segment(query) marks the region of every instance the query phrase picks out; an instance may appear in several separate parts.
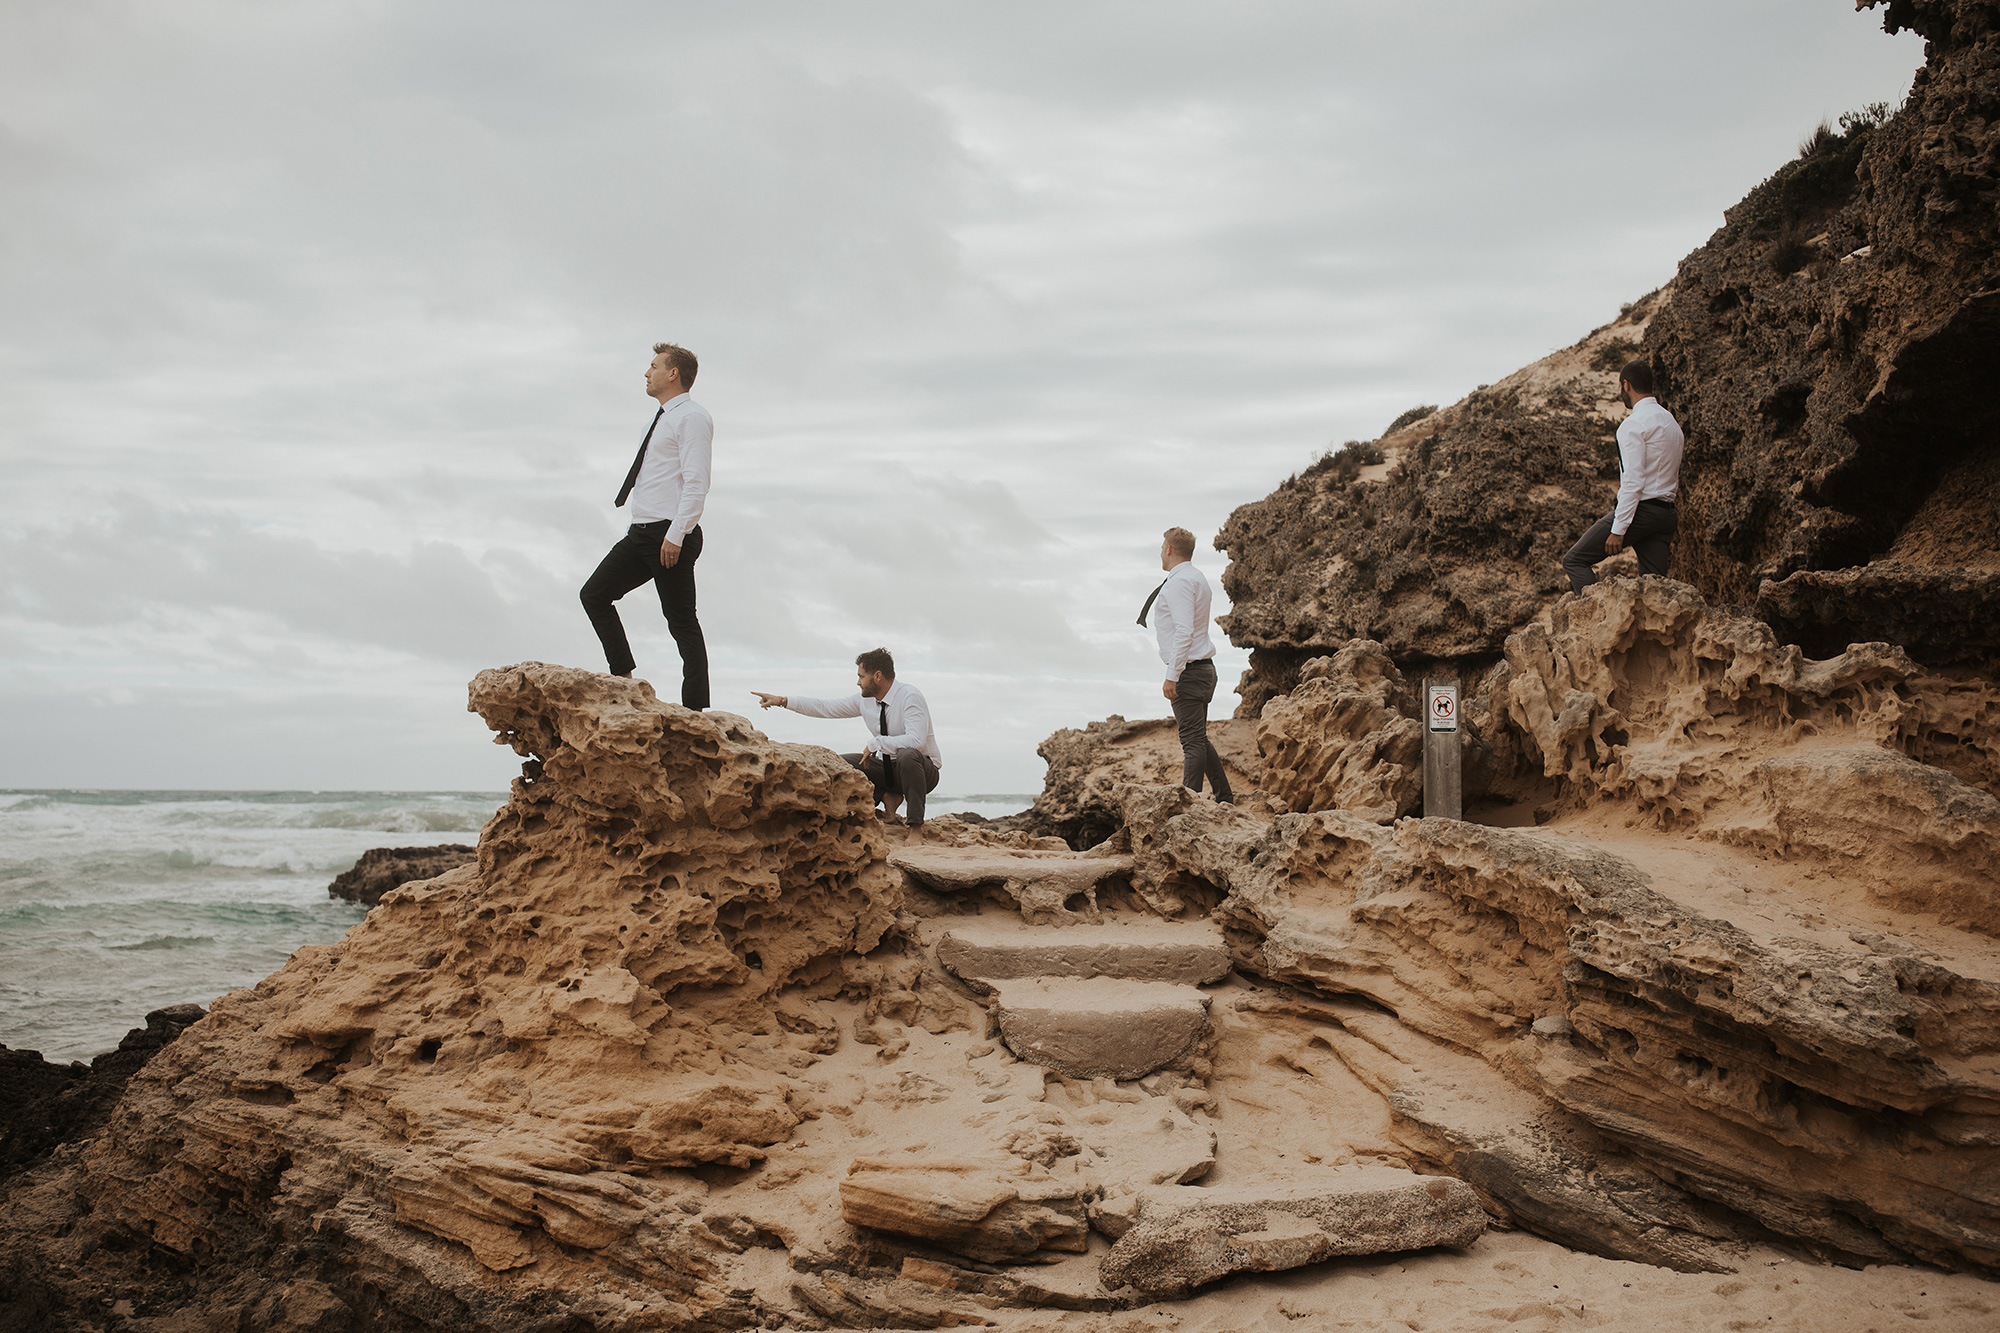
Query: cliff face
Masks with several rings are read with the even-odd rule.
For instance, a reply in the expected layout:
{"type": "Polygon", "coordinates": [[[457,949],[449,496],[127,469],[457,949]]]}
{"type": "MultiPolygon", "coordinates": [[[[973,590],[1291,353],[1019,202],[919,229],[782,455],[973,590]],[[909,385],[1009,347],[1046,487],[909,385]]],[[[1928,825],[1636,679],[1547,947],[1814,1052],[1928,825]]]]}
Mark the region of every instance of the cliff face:
{"type": "Polygon", "coordinates": [[[1923,34],[1927,53],[1904,108],[1878,126],[1862,121],[1823,138],[1726,213],[1724,227],[1679,266],[1675,301],[1649,329],[1645,348],[1688,435],[1674,573],[1719,600],[1756,605],[1788,636],[1824,653],[1853,640],[1891,639],[1930,664],[1991,664],[2000,642],[1994,579],[2000,572],[2000,418],[1993,406],[1994,367],[2000,364],[2000,7],[1987,0],[1896,0],[1886,6],[1885,27],[1923,34]],[[1827,573],[1867,564],[1866,578],[1827,573]]]}
{"type": "Polygon", "coordinates": [[[1578,344],[1378,441],[1382,463],[1322,459],[1263,500],[1237,509],[1215,539],[1232,561],[1222,578],[1235,606],[1224,628],[1253,655],[1238,714],[1251,717],[1296,683],[1299,664],[1356,638],[1377,640],[1406,671],[1448,662],[1462,671],[1492,664],[1506,638],[1564,590],[1559,556],[1615,496],[1615,367],[1637,355],[1653,363],[1663,400],[1688,433],[1671,573],[1720,603],[1752,605],[1788,639],[1826,657],[1857,641],[1896,641],[1924,665],[1990,671],[2000,653],[2000,426],[1990,385],[2000,361],[2000,6],[1989,0],[1892,0],[1884,26],[1924,34],[1928,54],[1903,108],[1882,122],[1866,114],[1825,135],[1726,213],[1724,226],[1681,264],[1675,280],[1578,344]]]}
{"type": "Polygon", "coordinates": [[[1351,639],[1376,640],[1404,665],[1493,660],[1512,631],[1568,586],[1558,562],[1583,529],[1611,506],[1616,487],[1617,368],[1632,358],[1669,293],[1655,293],[1576,344],[1381,439],[1375,451],[1329,455],[1289,480],[1269,497],[1234,511],[1214,542],[1231,557],[1222,579],[1234,608],[1221,622],[1233,643],[1253,650],[1238,716],[1256,717],[1264,702],[1291,689],[1304,660],[1336,651],[1351,639]]]}

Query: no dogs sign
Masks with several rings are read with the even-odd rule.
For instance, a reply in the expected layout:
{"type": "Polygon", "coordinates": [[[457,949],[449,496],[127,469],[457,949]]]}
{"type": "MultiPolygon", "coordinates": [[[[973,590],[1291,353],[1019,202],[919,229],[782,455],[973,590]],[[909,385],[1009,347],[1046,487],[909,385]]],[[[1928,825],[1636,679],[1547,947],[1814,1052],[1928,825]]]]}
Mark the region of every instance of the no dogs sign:
{"type": "Polygon", "coordinates": [[[1458,717],[1458,690],[1456,685],[1428,685],[1427,690],[1428,729],[1432,732],[1455,732],[1459,730],[1458,717]]]}

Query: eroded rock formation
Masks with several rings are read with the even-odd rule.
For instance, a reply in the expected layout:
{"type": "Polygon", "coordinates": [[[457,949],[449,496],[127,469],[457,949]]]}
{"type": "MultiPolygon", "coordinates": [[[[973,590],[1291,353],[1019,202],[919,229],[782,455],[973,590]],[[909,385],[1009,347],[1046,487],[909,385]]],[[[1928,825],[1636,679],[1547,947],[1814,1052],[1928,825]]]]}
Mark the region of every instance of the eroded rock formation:
{"type": "MultiPolygon", "coordinates": [[[[1043,788],[1027,818],[1028,827],[1080,849],[1100,843],[1117,827],[1121,817],[1113,791],[1121,783],[1159,783],[1179,781],[1184,760],[1172,718],[1130,722],[1115,716],[1077,729],[1060,730],[1041,743],[1037,752],[1049,765],[1043,788]]],[[[1211,739],[1224,763],[1233,788],[1253,790],[1262,786],[1262,765],[1254,726],[1241,717],[1208,725],[1211,739]]]]}
{"type": "Polygon", "coordinates": [[[1700,1261],[1715,1239],[1770,1232],[1807,1240],[1836,1255],[1995,1266],[2000,1260],[2000,952],[1990,938],[2000,931],[2000,801],[1902,752],[1923,727],[1917,670],[1899,650],[1864,644],[1831,661],[1810,662],[1753,619],[1711,608],[1683,584],[1619,579],[1563,601],[1508,641],[1507,664],[1487,686],[1523,760],[1559,789],[1539,831],[1413,820],[1386,829],[1342,810],[1259,819],[1172,788],[1124,788],[1126,823],[1115,845],[1132,854],[1134,880],[1171,893],[1190,883],[1227,889],[1214,914],[1236,932],[1245,969],[1325,995],[1354,994],[1393,1014],[1402,1033],[1384,1042],[1368,1012],[1321,1011],[1330,1047],[1388,1097],[1412,1130],[1406,1143],[1432,1166],[1454,1168],[1524,1226],[1551,1226],[1546,1197],[1593,1158],[1625,1163],[1626,1188],[1571,1196],[1571,1218],[1549,1234],[1611,1252],[1700,1261]],[[1499,1082],[1536,1091],[1513,1127],[1496,1124],[1462,1072],[1450,1097],[1424,1089],[1454,1051],[1475,1053],[1499,1082]],[[1411,1051],[1398,1071],[1382,1051],[1411,1051]]]}
{"type": "MultiPolygon", "coordinates": [[[[511,1327],[539,1312],[618,1322],[669,1300],[675,1326],[744,1325],[762,1320],[763,1296],[722,1281],[714,1255],[745,1247],[738,1224],[703,1215],[701,1180],[658,1176],[666,1168],[743,1169],[763,1161],[817,1105],[799,1071],[838,1038],[834,1024],[776,996],[788,986],[837,993],[892,922],[901,898],[864,780],[827,750],[771,744],[739,719],[659,704],[646,684],[531,663],[478,676],[471,706],[529,761],[511,799],[482,832],[478,863],[392,892],[339,944],[305,949],[255,989],[234,993],[136,1077],[73,1193],[34,1202],[102,1237],[128,1236],[197,1269],[282,1245],[322,1249],[338,1234],[341,1258],[320,1275],[356,1315],[385,1300],[406,1324],[511,1327]],[[360,1290],[363,1272],[387,1295],[360,1290]]],[[[870,988],[879,999],[909,992],[885,981],[870,988]]]]}
{"type": "MultiPolygon", "coordinates": [[[[1224,807],[1169,782],[1109,781],[1116,832],[1086,853],[1024,830],[936,820],[927,846],[890,850],[863,779],[829,751],[770,743],[741,719],[662,704],[645,685],[536,663],[480,674],[472,705],[528,762],[469,865],[393,891],[338,945],[307,949],[258,987],[226,997],[134,1077],[102,1137],[63,1148],[14,1179],[0,1236],[0,1305],[66,1328],[112,1289],[148,1312],[287,1329],[877,1327],[960,1325],[1033,1308],[1110,1314],[1162,1298],[1202,1302],[1208,1282],[1385,1249],[1475,1246],[1488,1223],[1528,1230],[1576,1250],[1690,1271],[1730,1272],[1779,1241],[1833,1260],[2000,1270],[2000,960],[1992,853],[2000,805],[1920,756],[1941,743],[1924,670],[1881,644],[1819,662],[1680,584],[1616,578],[1535,618],[1469,696],[1499,800],[1533,804],[1521,828],[1400,818],[1374,806],[1292,812],[1276,797],[1224,807]]],[[[1310,666],[1295,696],[1268,707],[1269,771],[1306,793],[1346,792],[1312,744],[1380,752],[1408,702],[1382,648],[1358,642],[1310,666]]]]}
{"type": "MultiPolygon", "coordinates": [[[[1261,1289],[1254,1274],[1384,1251],[1483,1290],[1503,1280],[1491,1254],[1630,1259],[1606,1283],[1657,1290],[1658,1273],[1758,1271],[1795,1257],[2000,1274],[2000,706],[1991,681],[1991,465],[1962,381],[1990,342],[1995,5],[1893,0],[1887,18],[1931,39],[1927,70],[1901,116],[1829,140],[1746,202],[1673,284],[1566,351],[1309,471],[1230,520],[1232,636],[1254,650],[1240,717],[1211,728],[1243,800],[1229,808],[1181,789],[1172,723],[1111,720],[1049,739],[1049,783],[1030,816],[993,825],[937,817],[923,847],[890,849],[862,778],[827,750],[771,743],[742,719],[663,704],[645,684],[532,663],[479,675],[471,705],[527,762],[470,863],[386,892],[364,924],[127,1053],[115,1115],[42,1120],[0,1211],[0,1325],[55,1329],[512,1330],[1045,1326],[1048,1310],[1093,1328],[1164,1298],[1229,1329],[1324,1315],[1310,1280],[1261,1289]],[[1679,569],[1770,623],[1679,583],[1619,578],[1559,599],[1555,557],[1612,495],[1612,377],[1644,340],[1695,436],[1679,569]],[[1418,821],[1413,681],[1443,663],[1462,673],[1470,820],[1418,821]],[[1878,512],[1861,501],[1898,458],[1909,464],[1878,512]]],[[[1989,1316],[1993,1290],[1929,1271],[1920,1281],[1989,1316]]],[[[1573,1314],[1546,1302],[1477,1310],[1480,1327],[1573,1314]]],[[[1769,1309],[1789,1315],[1814,1288],[1779,1288],[1769,1309]]]]}

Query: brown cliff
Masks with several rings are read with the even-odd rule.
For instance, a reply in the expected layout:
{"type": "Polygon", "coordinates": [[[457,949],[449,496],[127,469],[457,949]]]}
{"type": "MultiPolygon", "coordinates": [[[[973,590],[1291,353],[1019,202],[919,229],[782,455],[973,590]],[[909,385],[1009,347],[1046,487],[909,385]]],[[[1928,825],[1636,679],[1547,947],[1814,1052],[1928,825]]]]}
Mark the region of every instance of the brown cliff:
{"type": "Polygon", "coordinates": [[[1221,623],[1234,644],[1253,650],[1237,715],[1254,718],[1267,700],[1292,689],[1304,660],[1338,651],[1349,639],[1377,640],[1408,670],[1434,663],[1486,663],[1497,657],[1506,637],[1567,586],[1559,559],[1588,524],[1610,507],[1616,491],[1617,368],[1630,358],[1671,293],[1652,294],[1579,342],[1386,436],[1362,453],[1327,455],[1265,499],[1236,509],[1214,541],[1231,559],[1221,579],[1233,609],[1221,623]]]}
{"type": "Polygon", "coordinates": [[[1927,56],[1900,111],[1878,108],[1845,118],[1725,213],[1724,226],[1680,264],[1675,280],[1581,342],[1349,455],[1321,459],[1265,499],[1237,509],[1215,539],[1232,560],[1222,579],[1235,605],[1224,628],[1253,655],[1238,715],[1250,717],[1296,682],[1298,666],[1357,637],[1379,641],[1406,671],[1447,663],[1465,672],[1494,662],[1506,637],[1564,589],[1559,556],[1615,495],[1615,369],[1625,358],[1645,357],[1688,437],[1671,573],[1716,602],[1755,606],[1785,637],[1824,658],[1857,641],[1895,641],[1926,666],[1992,671],[2000,651],[2000,430],[1989,385],[2000,359],[2000,6],[1989,0],[1895,0],[1884,7],[1884,26],[1923,34],[1927,56]]]}
{"type": "Polygon", "coordinates": [[[1926,60],[1902,109],[1878,124],[1872,116],[1849,117],[1728,211],[1723,228],[1679,266],[1674,304],[1650,327],[1646,343],[1666,401],[1689,432],[1682,493],[1682,533],[1672,571],[1719,600],[1756,605],[1788,636],[1823,653],[1852,640],[1891,639],[1928,664],[1992,664],[2000,639],[1995,603],[2000,564],[1999,425],[1992,404],[1993,367],[2000,363],[2000,6],[1975,0],[1896,0],[1884,7],[1888,30],[1914,29],[1926,38],[1926,60]],[[1865,565],[1867,577],[1829,573],[1865,565]]]}

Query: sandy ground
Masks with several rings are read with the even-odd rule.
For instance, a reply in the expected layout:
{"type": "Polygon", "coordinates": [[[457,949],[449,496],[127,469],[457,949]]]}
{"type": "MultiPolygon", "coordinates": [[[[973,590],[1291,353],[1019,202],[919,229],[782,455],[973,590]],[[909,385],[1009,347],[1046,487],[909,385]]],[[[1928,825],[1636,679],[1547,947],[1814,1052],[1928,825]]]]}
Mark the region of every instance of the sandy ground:
{"type": "Polygon", "coordinates": [[[1250,1330],[1304,1329],[1411,1330],[1415,1333],[1494,1329],[1797,1330],[1801,1333],[1884,1333],[1920,1322],[1925,1329],[1989,1333],[2000,1327],[2000,1285],[1967,1276],[1912,1268],[1874,1267],[1859,1271],[1801,1263],[1772,1251],[1754,1250],[1736,1275],[1690,1274],[1582,1254],[1522,1233],[1490,1233],[1467,1252],[1437,1251],[1379,1259],[1335,1260],[1284,1273],[1228,1280],[1189,1300],[1113,1314],[995,1313],[996,1324],[1011,1330],[1174,1330],[1178,1333],[1246,1333],[1250,1330]]]}

